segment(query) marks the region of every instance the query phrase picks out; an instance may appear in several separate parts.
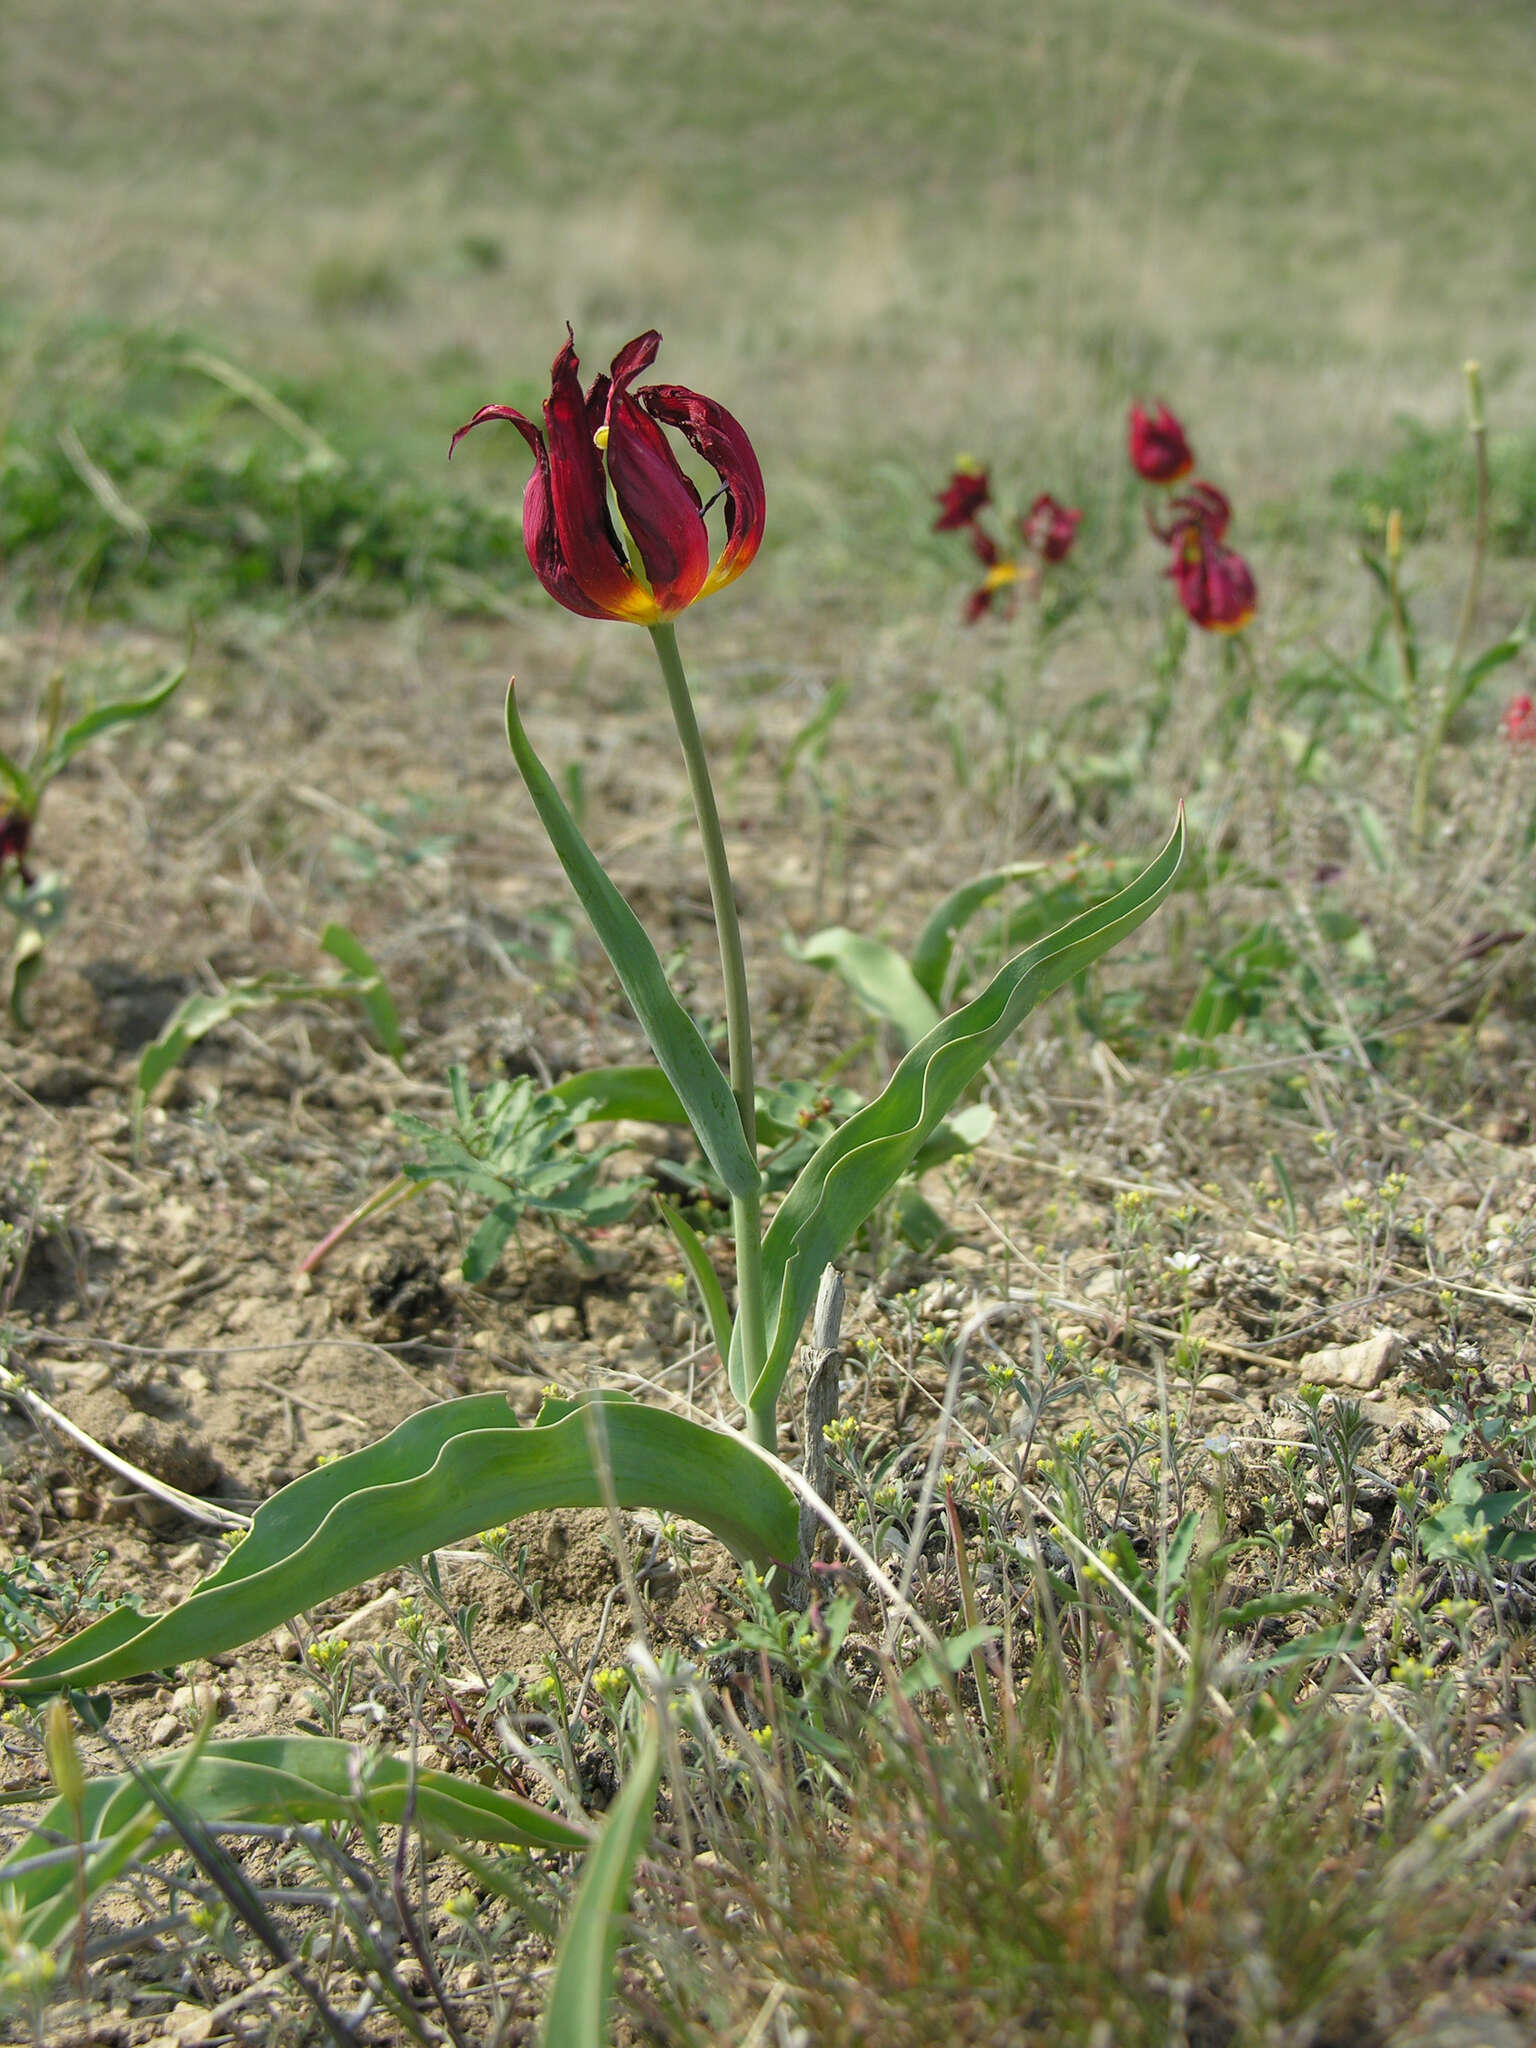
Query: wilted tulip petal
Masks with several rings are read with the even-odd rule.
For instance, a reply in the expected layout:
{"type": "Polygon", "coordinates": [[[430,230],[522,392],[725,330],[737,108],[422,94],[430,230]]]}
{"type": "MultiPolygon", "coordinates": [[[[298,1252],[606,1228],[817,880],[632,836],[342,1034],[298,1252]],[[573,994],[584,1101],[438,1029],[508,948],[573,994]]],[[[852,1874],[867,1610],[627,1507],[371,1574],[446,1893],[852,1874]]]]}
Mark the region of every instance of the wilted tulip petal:
{"type": "Polygon", "coordinates": [[[1083,515],[1079,509],[1063,507],[1049,492],[1038,496],[1020,523],[1020,530],[1026,545],[1048,563],[1060,563],[1070,554],[1083,515]]]}
{"type": "Polygon", "coordinates": [[[524,499],[524,545],[540,584],[566,608],[585,616],[654,625],[669,621],[694,601],[733,580],[750,564],[761,541],[766,511],[761,472],[747,436],[730,414],[709,399],[678,386],[629,387],[654,360],[662,337],[653,329],[629,342],[583,395],[577,357],[570,333],[555,360],[542,430],[513,407],[487,405],[454,434],[449,453],[463,435],[487,419],[505,419],[519,428],[536,461],[524,499]],[[675,425],[720,477],[725,497],[726,542],[712,567],[705,507],[662,429],[675,425]],[[609,510],[609,489],[629,543],[627,547],[609,510]]]}
{"type": "Polygon", "coordinates": [[[1151,415],[1139,403],[1131,406],[1128,429],[1128,451],[1132,466],[1144,481],[1161,486],[1176,482],[1193,470],[1194,459],[1181,423],[1165,404],[1160,403],[1151,415]]]}

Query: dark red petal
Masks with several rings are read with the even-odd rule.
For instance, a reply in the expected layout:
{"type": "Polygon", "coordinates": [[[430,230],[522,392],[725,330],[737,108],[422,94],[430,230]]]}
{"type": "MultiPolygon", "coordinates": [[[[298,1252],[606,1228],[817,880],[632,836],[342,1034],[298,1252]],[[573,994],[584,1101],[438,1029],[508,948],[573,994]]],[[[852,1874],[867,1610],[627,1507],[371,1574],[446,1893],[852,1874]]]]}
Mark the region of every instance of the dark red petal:
{"type": "Polygon", "coordinates": [[[642,389],[636,397],[653,419],[680,430],[697,453],[714,469],[724,488],[725,543],[700,594],[710,594],[734,580],[752,563],[762,541],[766,518],[766,497],[761,469],[749,438],[735,417],[715,401],[685,387],[655,384],[642,389]]]}
{"type": "Polygon", "coordinates": [[[978,559],[987,567],[991,567],[999,561],[999,551],[996,543],[983,527],[977,522],[973,522],[968,529],[972,548],[978,559]]]}
{"type": "Polygon", "coordinates": [[[544,408],[550,470],[550,501],[559,550],[569,574],[599,616],[628,620],[649,609],[643,592],[631,572],[608,511],[606,472],[589,423],[588,407],[579,382],[579,359],[569,339],[554,360],[551,395],[544,408]]]}
{"type": "Polygon", "coordinates": [[[652,329],[635,338],[618,351],[611,364],[610,374],[613,384],[622,388],[653,363],[659,351],[662,337],[659,331],[652,329]]]}
{"type": "Polygon", "coordinates": [[[487,405],[453,435],[449,457],[460,439],[474,427],[488,420],[504,420],[517,427],[535,457],[535,469],[525,489],[523,508],[523,542],[531,567],[544,588],[565,607],[583,616],[606,618],[612,615],[589,601],[571,575],[563,557],[551,514],[549,461],[542,433],[524,414],[509,406],[487,405]]]}
{"type": "Polygon", "coordinates": [[[607,465],[619,511],[642,563],[655,603],[663,618],[676,615],[699,596],[710,573],[709,540],[698,492],[681,467],[663,431],[616,376],[607,407],[607,465]]]}
{"type": "Polygon", "coordinates": [[[1070,554],[1083,515],[1079,509],[1063,507],[1050,493],[1042,493],[1036,498],[1029,511],[1020,521],[1020,531],[1026,545],[1039,554],[1045,562],[1060,563],[1070,554]]]}
{"type": "Polygon", "coordinates": [[[1209,540],[1217,543],[1224,538],[1232,517],[1230,502],[1221,490],[1206,480],[1198,480],[1184,493],[1172,500],[1173,525],[1176,530],[1188,522],[1197,525],[1209,540]]]}
{"type": "Polygon", "coordinates": [[[996,593],[992,587],[984,584],[971,593],[966,602],[963,613],[963,621],[967,624],[975,624],[992,606],[996,593]]]}
{"type": "Polygon", "coordinates": [[[567,609],[585,617],[609,619],[613,613],[590,600],[570,571],[562,553],[551,504],[549,463],[541,441],[537,453],[537,464],[525,490],[523,509],[523,540],[530,564],[543,587],[567,609]]]}
{"type": "Polygon", "coordinates": [[[480,408],[470,421],[456,430],[451,439],[449,453],[450,460],[460,440],[477,426],[490,420],[508,421],[516,426],[535,454],[543,450],[543,437],[536,424],[515,408],[492,404],[480,408]]]}

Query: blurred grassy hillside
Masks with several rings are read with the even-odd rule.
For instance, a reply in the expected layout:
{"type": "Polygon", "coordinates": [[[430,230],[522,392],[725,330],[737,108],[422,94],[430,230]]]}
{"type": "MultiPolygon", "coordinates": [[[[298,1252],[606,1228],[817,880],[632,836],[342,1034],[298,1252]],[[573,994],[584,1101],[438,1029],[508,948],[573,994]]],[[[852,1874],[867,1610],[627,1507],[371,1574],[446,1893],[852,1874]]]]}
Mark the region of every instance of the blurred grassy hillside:
{"type": "MultiPolygon", "coordinates": [[[[0,93],[0,261],[9,367],[0,408],[63,361],[82,320],[195,332],[263,378],[298,381],[345,447],[385,449],[411,473],[439,480],[448,429],[486,398],[531,402],[567,318],[590,363],[649,323],[667,333],[662,372],[713,391],[746,417],[766,457],[781,570],[832,580],[887,550],[894,580],[920,533],[923,495],[957,448],[974,449],[1091,500],[1119,477],[1121,408],[1132,390],[1164,392],[1197,425],[1201,448],[1251,513],[1303,531],[1339,469],[1384,459],[1396,415],[1454,421],[1463,356],[1484,358],[1495,422],[1518,427],[1536,417],[1536,380],[1527,347],[1536,300],[1530,221],[1536,162],[1528,89],[1536,32],[1526,0],[1368,8],[1335,0],[975,0],[954,8],[856,0],[596,0],[596,4],[306,0],[301,7],[216,0],[11,0],[0,93]]],[[[520,488],[522,470],[478,449],[463,464],[466,489],[520,488]]]]}

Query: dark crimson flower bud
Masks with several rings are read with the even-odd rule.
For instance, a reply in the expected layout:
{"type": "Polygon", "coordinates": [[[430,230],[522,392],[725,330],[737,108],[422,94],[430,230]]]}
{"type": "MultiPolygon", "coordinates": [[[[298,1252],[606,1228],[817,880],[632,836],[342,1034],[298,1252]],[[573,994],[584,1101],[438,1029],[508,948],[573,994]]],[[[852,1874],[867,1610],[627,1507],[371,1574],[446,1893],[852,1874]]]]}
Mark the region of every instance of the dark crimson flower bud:
{"type": "Polygon", "coordinates": [[[627,344],[583,396],[573,335],[569,336],[553,364],[551,396],[543,406],[544,430],[511,406],[487,405],[454,434],[449,452],[470,429],[490,419],[509,420],[523,436],[536,462],[524,496],[524,545],[535,574],[548,592],[573,613],[652,626],[669,621],[694,602],[731,582],[751,564],[766,524],[762,472],[746,433],[723,406],[682,386],[652,385],[631,392],[632,381],[654,361],[662,337],[653,329],[627,344]],[[725,543],[712,565],[705,507],[662,430],[676,428],[719,476],[724,501],[725,543]],[[630,544],[626,549],[608,509],[609,488],[630,544]]]}
{"type": "Polygon", "coordinates": [[[1020,530],[1026,545],[1048,563],[1060,563],[1070,554],[1083,515],[1079,509],[1064,507],[1047,492],[1036,498],[1029,511],[1020,521],[1020,530]]]}
{"type": "Polygon", "coordinates": [[[34,879],[26,861],[32,826],[32,816],[18,810],[13,810],[0,819],[0,873],[8,861],[13,861],[24,885],[31,887],[34,879]]]}
{"type": "Polygon", "coordinates": [[[1138,403],[1131,406],[1128,430],[1128,450],[1132,466],[1144,481],[1161,486],[1176,482],[1193,470],[1194,458],[1180,422],[1165,404],[1160,403],[1151,415],[1138,403]]]}
{"type": "Polygon", "coordinates": [[[949,483],[934,498],[941,508],[939,517],[934,522],[934,531],[951,531],[965,528],[990,501],[989,472],[962,457],[957,463],[949,483]]]}

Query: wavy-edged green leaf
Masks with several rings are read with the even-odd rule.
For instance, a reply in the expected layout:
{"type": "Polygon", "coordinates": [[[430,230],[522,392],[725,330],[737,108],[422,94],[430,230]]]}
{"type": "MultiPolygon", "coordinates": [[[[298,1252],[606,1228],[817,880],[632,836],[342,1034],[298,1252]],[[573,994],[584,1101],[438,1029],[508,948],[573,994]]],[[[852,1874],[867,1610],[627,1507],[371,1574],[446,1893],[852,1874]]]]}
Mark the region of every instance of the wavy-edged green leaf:
{"type": "Polygon", "coordinates": [[[868,1012],[893,1026],[907,1046],[915,1043],[933,1029],[940,1017],[934,1000],[919,984],[905,958],[889,945],[841,926],[833,926],[816,933],[790,950],[803,962],[834,971],[868,1012]]]}
{"type": "Polygon", "coordinates": [[[518,715],[514,685],[509,685],[504,715],[512,754],[547,834],[661,1066],[684,1107],[702,1149],[727,1189],[735,1195],[755,1195],[760,1189],[759,1171],[727,1080],[695,1024],[673,994],[652,941],[587,844],[554,783],[532,747],[518,715]]]}
{"type": "MultiPolygon", "coordinates": [[[[522,1797],[437,1770],[417,1769],[395,1756],[330,1738],[286,1735],[206,1743],[157,1757],[140,1769],[205,1823],[256,1822],[276,1825],[325,1821],[398,1826],[409,1813],[431,1848],[449,1848],[464,1840],[543,1849],[585,1849],[589,1835],[522,1797]]],[[[64,1931],[78,1907],[76,1858],[45,1862],[52,1835],[75,1841],[75,1816],[61,1798],[44,1813],[33,1832],[0,1866],[0,1887],[29,1918],[28,1935],[42,1946],[64,1931]]],[[[88,1781],[81,1815],[87,1898],[117,1877],[159,1824],[160,1818],[139,1776],[126,1774],[88,1781]]]]}
{"type": "Polygon", "coordinates": [[[849,1243],[859,1227],[896,1183],[950,1107],[1038,1002],[1069,980],[1141,924],[1169,892],[1184,852],[1185,828],[1182,810],[1174,830],[1160,854],[1129,887],[1005,963],[979,998],[946,1019],[902,1059],[881,1095],[847,1121],[818,1148],[781,1204],[763,1242],[764,1281],[769,1311],[769,1356],[750,1397],[754,1406],[776,1398],[823,1272],[849,1243]]]}
{"type": "Polygon", "coordinates": [[[502,1395],[471,1396],[420,1411],[378,1442],[301,1477],[258,1509],[248,1534],[181,1605],[154,1619],[120,1607],[55,1649],[0,1675],[0,1685],[22,1696],[103,1684],[236,1648],[304,1610],[424,1554],[531,1511],[604,1505],[600,1456],[619,1506],[661,1508],[704,1524],[740,1557],[762,1563],[796,1555],[799,1510],[789,1487],[740,1441],[681,1417],[609,1394],[581,1402],[553,1423],[519,1427],[502,1395]]]}
{"type": "Polygon", "coordinates": [[[654,1712],[633,1768],[605,1820],[599,1840],[586,1857],[581,1882],[558,1947],[552,1991],[544,2019],[543,2048],[607,2048],[609,2038],[606,2025],[614,1960],[633,1871],[650,1832],[661,1761],[660,1727],[654,1712]]]}
{"type": "Polygon", "coordinates": [[[1047,864],[1023,860],[976,877],[959,886],[937,906],[921,930],[909,963],[914,978],[936,1006],[942,1002],[944,985],[958,934],[977,911],[1006,885],[1042,872],[1047,864]]]}
{"type": "Polygon", "coordinates": [[[405,1049],[396,1008],[381,971],[365,947],[348,928],[336,922],[329,922],[320,936],[320,947],[357,979],[356,994],[367,1014],[382,1048],[397,1065],[403,1060],[405,1049]]]}
{"type": "Polygon", "coordinates": [[[87,744],[107,730],[143,719],[162,707],[183,681],[187,672],[182,666],[143,696],[116,700],[97,707],[62,729],[32,772],[39,787],[60,771],[87,744]]]}

